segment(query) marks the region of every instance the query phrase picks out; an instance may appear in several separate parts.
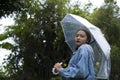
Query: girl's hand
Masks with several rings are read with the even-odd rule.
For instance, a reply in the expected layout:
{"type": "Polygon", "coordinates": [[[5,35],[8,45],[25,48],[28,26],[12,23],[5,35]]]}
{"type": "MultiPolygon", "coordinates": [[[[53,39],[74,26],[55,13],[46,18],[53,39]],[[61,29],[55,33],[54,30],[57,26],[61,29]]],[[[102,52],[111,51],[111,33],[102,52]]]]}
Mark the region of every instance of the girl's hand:
{"type": "Polygon", "coordinates": [[[56,63],[54,66],[54,67],[57,71],[61,71],[60,70],[62,67],[62,63],[56,63]]]}

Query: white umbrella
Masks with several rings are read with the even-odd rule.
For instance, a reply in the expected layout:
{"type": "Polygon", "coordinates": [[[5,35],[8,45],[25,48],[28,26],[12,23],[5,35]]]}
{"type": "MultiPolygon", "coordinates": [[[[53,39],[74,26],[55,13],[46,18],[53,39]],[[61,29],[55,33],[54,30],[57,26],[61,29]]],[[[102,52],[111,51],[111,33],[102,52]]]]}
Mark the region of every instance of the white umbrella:
{"type": "Polygon", "coordinates": [[[110,70],[110,49],[111,49],[109,44],[102,33],[100,29],[89,22],[85,19],[79,16],[72,14],[67,14],[63,19],[61,22],[62,27],[65,38],[65,40],[68,45],[73,52],[74,52],[76,47],[74,39],[75,35],[77,30],[82,29],[87,29],[91,34],[91,39],[92,37],[90,44],[93,48],[95,55],[94,53],[95,63],[95,74],[96,78],[104,79],[108,79],[109,78],[110,70]]]}

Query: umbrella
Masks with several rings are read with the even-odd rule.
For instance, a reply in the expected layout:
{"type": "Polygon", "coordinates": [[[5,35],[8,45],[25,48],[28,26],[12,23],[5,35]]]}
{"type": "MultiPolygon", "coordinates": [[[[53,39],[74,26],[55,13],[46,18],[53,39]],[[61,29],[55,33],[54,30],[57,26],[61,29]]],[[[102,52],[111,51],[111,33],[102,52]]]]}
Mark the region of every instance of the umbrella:
{"type": "Polygon", "coordinates": [[[90,44],[92,47],[94,51],[95,65],[94,63],[95,69],[95,77],[98,78],[103,79],[107,79],[109,78],[110,70],[110,48],[111,50],[109,43],[107,41],[99,28],[92,24],[90,22],[83,18],[79,16],[72,14],[67,14],[63,19],[61,22],[62,27],[65,39],[65,41],[68,45],[72,51],[73,52],[74,52],[76,47],[74,39],[76,32],[77,31],[80,29],[85,29],[89,31],[91,35],[91,40],[90,44]]]}

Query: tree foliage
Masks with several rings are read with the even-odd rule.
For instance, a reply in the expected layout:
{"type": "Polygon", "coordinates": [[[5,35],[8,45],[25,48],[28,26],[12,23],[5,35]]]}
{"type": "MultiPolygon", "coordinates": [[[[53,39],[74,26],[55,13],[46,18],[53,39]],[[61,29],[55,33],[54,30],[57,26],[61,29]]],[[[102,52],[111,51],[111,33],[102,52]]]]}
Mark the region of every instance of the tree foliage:
{"type": "MultiPolygon", "coordinates": [[[[65,53],[64,49],[68,50],[67,49],[67,47],[64,41],[64,38],[61,29],[60,24],[60,20],[62,19],[66,12],[66,9],[65,4],[70,1],[66,0],[63,1],[59,0],[55,0],[51,1],[47,0],[46,1],[32,0],[26,0],[23,2],[27,5],[26,6],[30,5],[29,6],[24,8],[17,14],[16,12],[16,19],[15,17],[16,22],[15,26],[9,26],[6,32],[7,35],[2,35],[1,36],[1,40],[5,39],[6,37],[13,37],[16,44],[17,45],[11,45],[9,49],[12,51],[8,58],[5,62],[6,63],[5,70],[6,68],[7,77],[9,77],[9,80],[40,80],[38,79],[44,80],[48,80],[50,79],[52,75],[51,70],[53,66],[53,64],[59,60],[61,60],[66,57],[67,54],[63,54],[65,53]],[[58,47],[61,46],[63,47],[58,47]]],[[[7,43],[5,43],[0,45],[2,46],[0,47],[7,48],[3,46],[8,46],[7,43]]]]}
{"type": "MultiPolygon", "coordinates": [[[[4,16],[14,13],[12,12],[16,13],[20,12],[22,9],[26,7],[25,4],[24,0],[19,0],[21,1],[17,0],[0,0],[0,19],[3,15],[4,16]]],[[[28,5],[27,4],[27,6],[28,6],[28,5]]]]}

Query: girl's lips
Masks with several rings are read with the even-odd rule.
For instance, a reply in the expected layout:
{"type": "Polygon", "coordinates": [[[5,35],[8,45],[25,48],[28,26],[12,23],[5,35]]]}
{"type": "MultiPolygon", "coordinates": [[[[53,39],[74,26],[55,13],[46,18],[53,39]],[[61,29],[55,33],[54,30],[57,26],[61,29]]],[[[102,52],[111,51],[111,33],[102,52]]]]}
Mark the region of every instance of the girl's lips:
{"type": "Polygon", "coordinates": [[[77,45],[78,44],[82,43],[80,41],[76,41],[77,45]]]}
{"type": "Polygon", "coordinates": [[[78,43],[80,43],[80,41],[75,41],[78,43]]]}

